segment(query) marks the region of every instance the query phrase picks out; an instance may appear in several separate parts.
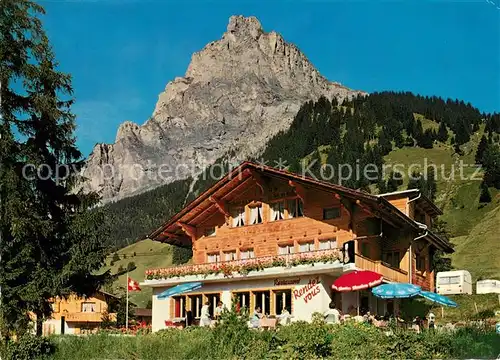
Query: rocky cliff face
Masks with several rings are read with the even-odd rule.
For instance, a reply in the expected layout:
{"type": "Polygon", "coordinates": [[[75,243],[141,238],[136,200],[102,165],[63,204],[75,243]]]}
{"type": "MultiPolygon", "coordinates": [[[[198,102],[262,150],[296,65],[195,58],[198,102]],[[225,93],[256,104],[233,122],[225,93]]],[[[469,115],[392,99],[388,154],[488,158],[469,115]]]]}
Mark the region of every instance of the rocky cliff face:
{"type": "Polygon", "coordinates": [[[184,77],[179,77],[167,84],[165,91],[160,94],[152,117],[141,126],[127,121],[119,127],[115,144],[97,144],[88,160],[84,175],[88,180],[84,185],[84,189],[98,191],[102,194],[104,201],[118,199],[179,179],[195,174],[229,151],[233,151],[239,159],[256,154],[263,149],[268,139],[278,132],[287,128],[303,102],[321,96],[342,98],[360,93],[325,79],[295,46],[288,43],[276,32],[265,33],[256,17],[232,16],[222,39],[209,44],[202,50],[194,54],[184,77]]]}

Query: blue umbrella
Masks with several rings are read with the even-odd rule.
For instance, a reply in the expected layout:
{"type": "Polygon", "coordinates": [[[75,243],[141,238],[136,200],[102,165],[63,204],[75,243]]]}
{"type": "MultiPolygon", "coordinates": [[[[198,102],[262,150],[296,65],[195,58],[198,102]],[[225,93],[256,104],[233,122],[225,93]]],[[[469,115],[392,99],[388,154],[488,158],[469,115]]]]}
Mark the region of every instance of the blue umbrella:
{"type": "Polygon", "coordinates": [[[159,294],[158,297],[160,299],[164,299],[169,297],[196,290],[202,287],[202,283],[200,282],[194,282],[190,283],[186,283],[175,286],[159,294]]]}
{"type": "Polygon", "coordinates": [[[372,289],[372,292],[374,296],[385,299],[408,298],[418,295],[421,291],[420,286],[415,285],[407,283],[389,283],[380,285],[372,289]]]}
{"type": "Polygon", "coordinates": [[[442,295],[432,292],[424,291],[420,291],[419,295],[429,300],[444,306],[457,307],[458,305],[457,303],[450,299],[442,295]]]}

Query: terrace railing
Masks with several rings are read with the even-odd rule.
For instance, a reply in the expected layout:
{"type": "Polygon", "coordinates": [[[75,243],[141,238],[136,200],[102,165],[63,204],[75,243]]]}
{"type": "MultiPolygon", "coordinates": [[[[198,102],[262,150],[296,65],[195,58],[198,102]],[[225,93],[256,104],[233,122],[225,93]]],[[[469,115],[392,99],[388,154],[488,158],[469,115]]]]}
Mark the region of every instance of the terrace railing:
{"type": "Polygon", "coordinates": [[[408,273],[404,270],[392,267],[388,264],[379,260],[374,260],[363,256],[359,254],[356,254],[355,259],[355,266],[361,269],[373,271],[383,275],[386,280],[397,282],[408,282],[408,273]]]}
{"type": "Polygon", "coordinates": [[[243,274],[247,274],[252,271],[259,271],[266,268],[277,267],[292,267],[300,265],[318,263],[333,263],[342,259],[342,252],[338,249],[331,249],[327,250],[320,250],[283,255],[267,256],[254,258],[199,264],[174,266],[163,268],[147,270],[145,274],[147,280],[163,279],[193,275],[201,275],[222,274],[229,276],[235,273],[243,274]]]}

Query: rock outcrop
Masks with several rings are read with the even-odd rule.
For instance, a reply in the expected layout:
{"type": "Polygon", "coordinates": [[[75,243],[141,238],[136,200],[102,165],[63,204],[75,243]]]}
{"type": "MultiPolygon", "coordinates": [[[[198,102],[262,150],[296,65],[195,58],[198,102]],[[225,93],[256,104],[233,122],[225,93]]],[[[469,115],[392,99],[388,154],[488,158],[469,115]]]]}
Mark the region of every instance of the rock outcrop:
{"type": "Polygon", "coordinates": [[[84,190],[100,191],[104,201],[119,199],[179,179],[195,174],[231,150],[239,158],[255,155],[264,148],[267,140],[279,131],[287,128],[303,102],[323,96],[343,98],[352,96],[361,92],[351,90],[338,83],[327,81],[313,66],[297,47],[284,41],[281,35],[275,32],[265,33],[259,21],[254,17],[231,16],[225,33],[220,40],[209,43],[204,49],[194,54],[184,77],[179,77],[168,83],[164,91],[160,95],[151,118],[140,126],[131,122],[125,122],[119,127],[115,144],[97,144],[87,162],[84,175],[88,179],[84,184],[84,190]]]}

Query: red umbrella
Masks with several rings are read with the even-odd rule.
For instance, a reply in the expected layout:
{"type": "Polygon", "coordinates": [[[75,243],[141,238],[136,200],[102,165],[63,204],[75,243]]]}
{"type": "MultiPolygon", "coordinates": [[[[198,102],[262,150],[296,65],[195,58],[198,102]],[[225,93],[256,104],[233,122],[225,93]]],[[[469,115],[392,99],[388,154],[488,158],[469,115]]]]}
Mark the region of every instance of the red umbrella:
{"type": "Polygon", "coordinates": [[[383,279],[382,275],[372,271],[364,270],[358,270],[345,274],[334,281],[332,288],[337,291],[342,292],[354,291],[367,289],[378,285],[382,283],[383,279]]]}

